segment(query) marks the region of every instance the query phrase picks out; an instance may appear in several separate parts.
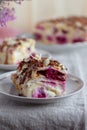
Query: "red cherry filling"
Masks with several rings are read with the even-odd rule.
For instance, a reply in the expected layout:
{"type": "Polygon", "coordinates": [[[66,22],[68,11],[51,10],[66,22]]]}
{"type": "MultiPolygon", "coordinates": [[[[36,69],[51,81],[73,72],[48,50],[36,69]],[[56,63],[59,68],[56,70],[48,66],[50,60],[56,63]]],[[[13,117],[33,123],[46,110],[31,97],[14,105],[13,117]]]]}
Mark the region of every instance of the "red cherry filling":
{"type": "Polygon", "coordinates": [[[42,35],[38,33],[34,33],[35,39],[37,40],[41,40],[42,39],[42,35]]]}
{"type": "Polygon", "coordinates": [[[41,88],[39,89],[38,98],[42,98],[46,97],[46,95],[44,91],[44,88],[41,88]]]}
{"type": "Polygon", "coordinates": [[[63,44],[67,43],[67,38],[64,36],[58,36],[57,35],[56,40],[58,44],[63,44]]]}
{"type": "Polygon", "coordinates": [[[31,59],[33,59],[34,58],[36,54],[34,53],[30,53],[32,54],[28,57],[31,59]]]}
{"type": "Polygon", "coordinates": [[[51,42],[53,41],[53,37],[51,36],[47,36],[47,40],[51,42]]]}
{"type": "Polygon", "coordinates": [[[36,27],[36,28],[40,30],[44,30],[44,27],[39,25],[36,27]]]}
{"type": "Polygon", "coordinates": [[[77,38],[73,40],[73,43],[79,42],[83,42],[85,40],[81,38],[77,38]]]}
{"type": "Polygon", "coordinates": [[[37,89],[34,91],[32,96],[38,98],[46,98],[47,96],[45,92],[43,87],[42,87],[38,89],[37,89]]]}
{"type": "Polygon", "coordinates": [[[43,75],[47,78],[51,80],[56,80],[65,81],[66,79],[66,77],[64,73],[60,72],[57,70],[55,70],[51,68],[48,69],[39,71],[39,73],[43,75]]]}
{"type": "Polygon", "coordinates": [[[57,28],[53,28],[53,32],[54,34],[58,33],[58,29],[57,28]]]}

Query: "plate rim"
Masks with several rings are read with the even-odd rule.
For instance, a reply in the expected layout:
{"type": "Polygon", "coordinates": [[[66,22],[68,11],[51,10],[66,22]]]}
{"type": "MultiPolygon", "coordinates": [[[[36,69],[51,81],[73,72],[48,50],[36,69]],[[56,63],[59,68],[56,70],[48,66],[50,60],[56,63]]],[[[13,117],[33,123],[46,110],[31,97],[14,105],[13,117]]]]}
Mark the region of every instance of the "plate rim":
{"type": "Polygon", "coordinates": [[[36,40],[37,43],[35,44],[39,44],[48,46],[50,46],[48,45],[53,46],[65,47],[69,46],[67,47],[75,46],[79,46],[84,44],[87,45],[87,41],[74,43],[69,43],[71,42],[63,44],[51,43],[45,43],[37,41],[36,40]]]}
{"type": "MultiPolygon", "coordinates": [[[[66,98],[71,96],[75,95],[84,89],[85,85],[84,87],[84,83],[82,79],[78,77],[71,74],[67,74],[67,76],[71,76],[77,78],[80,82],[81,83],[80,87],[81,85],[80,89],[79,89],[76,91],[67,95],[59,96],[55,97],[43,98],[38,98],[26,97],[20,96],[9,94],[5,92],[2,92],[0,89],[0,94],[4,94],[3,95],[17,99],[30,100],[36,101],[37,100],[42,101],[53,100],[66,98]]],[[[17,72],[15,71],[10,71],[12,72],[8,72],[0,75],[0,83],[1,81],[2,80],[6,78],[11,75],[11,74],[17,72]]]]}
{"type": "Polygon", "coordinates": [[[73,51],[71,52],[76,51],[77,51],[78,47],[80,49],[83,49],[87,47],[87,41],[80,43],[82,42],[75,43],[77,44],[68,43],[63,45],[57,44],[56,43],[50,44],[42,43],[38,41],[36,41],[36,47],[40,49],[43,48],[43,50],[49,51],[50,53],[57,54],[62,54],[67,53],[67,51],[69,52],[73,51]]]}

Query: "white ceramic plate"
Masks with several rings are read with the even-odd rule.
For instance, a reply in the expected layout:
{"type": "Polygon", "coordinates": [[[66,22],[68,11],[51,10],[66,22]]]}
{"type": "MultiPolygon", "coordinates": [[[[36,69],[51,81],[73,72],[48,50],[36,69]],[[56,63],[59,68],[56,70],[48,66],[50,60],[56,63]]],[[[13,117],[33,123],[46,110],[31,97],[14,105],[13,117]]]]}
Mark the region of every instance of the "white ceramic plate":
{"type": "Polygon", "coordinates": [[[83,48],[87,48],[87,42],[80,43],[70,44],[61,45],[53,44],[47,44],[43,43],[45,44],[37,42],[36,44],[36,48],[40,49],[43,48],[43,50],[50,51],[48,52],[55,53],[64,53],[74,51],[78,51],[78,50],[83,48]]]}
{"type": "Polygon", "coordinates": [[[76,94],[80,92],[82,90],[83,86],[83,81],[77,77],[74,76],[70,74],[67,75],[66,91],[65,95],[57,97],[51,98],[43,98],[45,99],[41,98],[40,99],[36,98],[29,98],[21,96],[18,96],[18,95],[14,86],[11,80],[11,74],[15,72],[16,71],[11,71],[13,72],[9,72],[1,75],[0,78],[0,94],[2,94],[9,98],[14,100],[19,101],[30,103],[40,104],[49,103],[55,102],[59,100],[59,99],[63,99],[70,96],[74,96],[74,94],[76,94]]]}
{"type": "MultiPolygon", "coordinates": [[[[11,64],[13,65],[7,64],[0,64],[0,69],[7,70],[15,70],[17,67],[17,65],[11,64]]],[[[36,52],[37,54],[41,54],[42,56],[46,56],[47,57],[51,56],[50,53],[49,53],[46,51],[39,49],[37,49],[36,52]]]]}
{"type": "Polygon", "coordinates": [[[5,64],[0,64],[0,69],[3,70],[15,70],[17,67],[17,65],[13,65],[5,64]]]}

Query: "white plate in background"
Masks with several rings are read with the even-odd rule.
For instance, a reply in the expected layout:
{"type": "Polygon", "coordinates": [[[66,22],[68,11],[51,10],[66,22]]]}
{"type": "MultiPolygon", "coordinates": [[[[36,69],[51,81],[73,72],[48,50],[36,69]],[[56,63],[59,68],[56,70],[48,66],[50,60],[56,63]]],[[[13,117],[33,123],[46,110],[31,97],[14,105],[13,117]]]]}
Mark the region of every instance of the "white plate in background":
{"type": "Polygon", "coordinates": [[[0,64],[0,70],[15,70],[17,67],[17,65],[12,64],[14,65],[6,64],[0,64]]]}
{"type": "Polygon", "coordinates": [[[37,42],[36,44],[36,48],[46,50],[44,51],[49,51],[50,53],[54,53],[55,55],[55,53],[59,54],[61,53],[65,53],[81,50],[79,49],[87,48],[87,42],[84,42],[80,43],[82,42],[71,44],[66,44],[62,45],[54,44],[49,44],[41,43],[37,42]]]}
{"type": "Polygon", "coordinates": [[[0,75],[0,94],[4,94],[2,95],[6,96],[6,98],[12,99],[16,101],[20,101],[30,103],[41,104],[48,103],[52,103],[57,101],[61,99],[62,99],[62,100],[66,98],[70,98],[70,96],[74,96],[74,95],[79,93],[84,87],[84,85],[83,81],[79,78],[70,74],[67,74],[66,87],[66,91],[64,95],[62,96],[55,97],[49,98],[39,98],[41,99],[35,98],[31,98],[27,97],[19,96],[18,95],[11,79],[11,74],[15,72],[16,71],[11,71],[13,72],[10,72],[0,75]]]}

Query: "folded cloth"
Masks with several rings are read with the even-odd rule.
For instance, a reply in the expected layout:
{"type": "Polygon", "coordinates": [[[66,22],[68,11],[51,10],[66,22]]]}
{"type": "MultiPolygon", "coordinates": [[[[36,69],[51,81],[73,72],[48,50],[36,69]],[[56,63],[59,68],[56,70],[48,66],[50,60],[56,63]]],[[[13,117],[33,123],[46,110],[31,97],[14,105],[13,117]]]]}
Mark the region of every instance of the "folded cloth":
{"type": "MultiPolygon", "coordinates": [[[[85,111],[85,96],[84,91],[81,92],[73,96],[60,100],[59,99],[56,103],[39,105],[29,104],[11,100],[2,95],[0,95],[0,130],[85,130],[85,111]]],[[[82,78],[86,79],[86,72],[85,67],[87,66],[86,57],[84,60],[83,56],[83,52],[82,54],[73,53],[69,53],[71,54],[58,55],[54,55],[54,58],[58,59],[60,61],[64,64],[65,64],[68,69],[69,67],[69,72],[73,74],[82,78]]],[[[84,55],[85,57],[85,54],[84,55]]]]}

